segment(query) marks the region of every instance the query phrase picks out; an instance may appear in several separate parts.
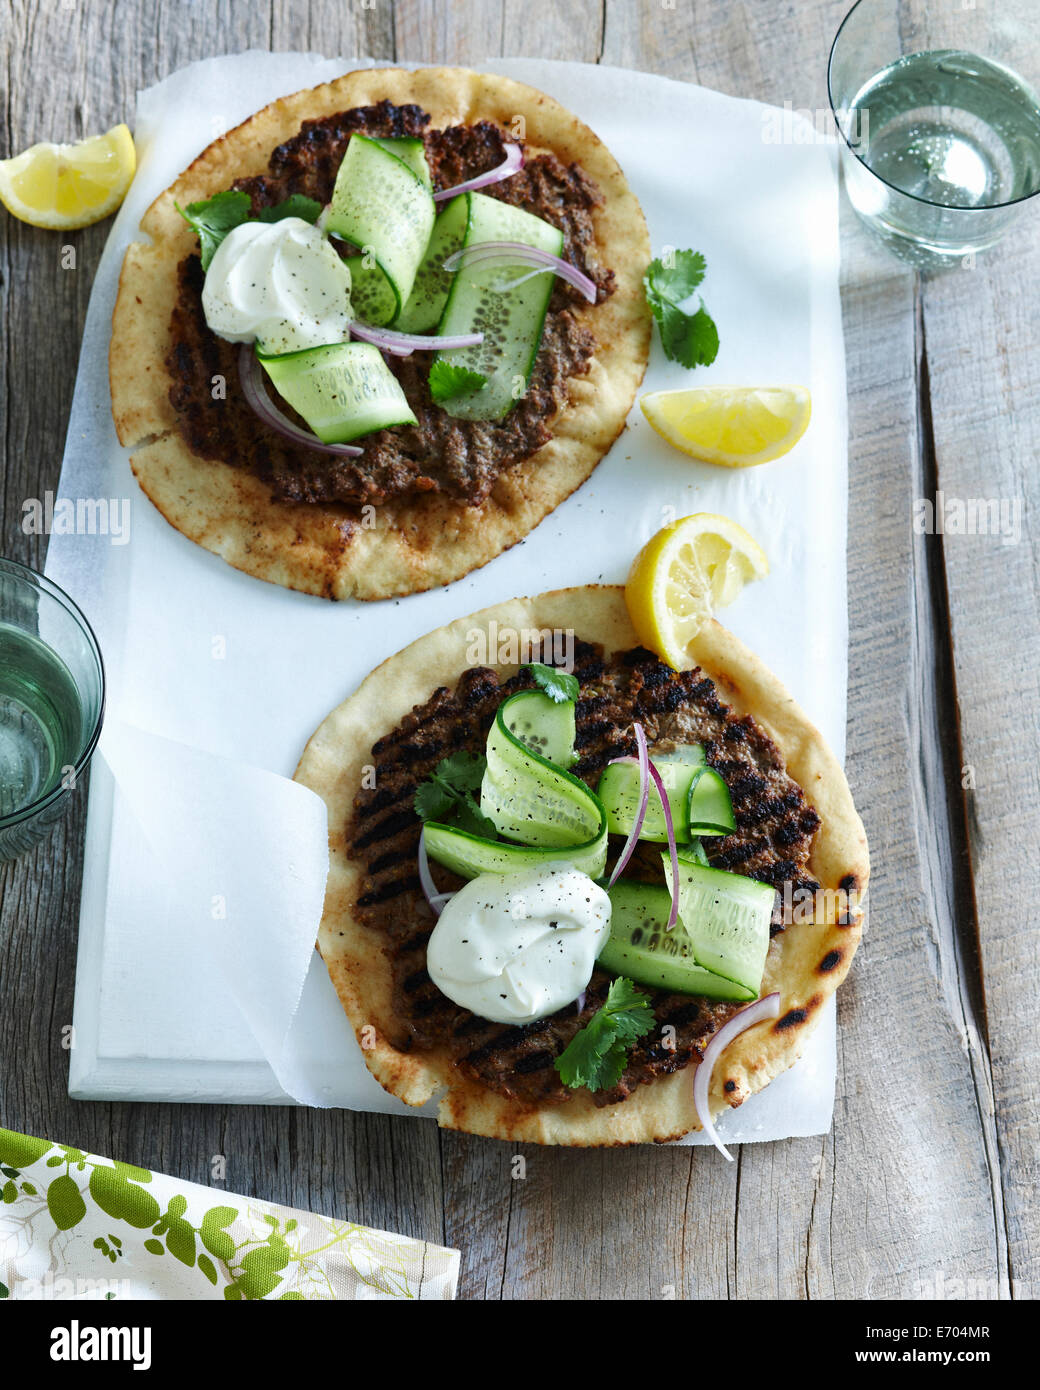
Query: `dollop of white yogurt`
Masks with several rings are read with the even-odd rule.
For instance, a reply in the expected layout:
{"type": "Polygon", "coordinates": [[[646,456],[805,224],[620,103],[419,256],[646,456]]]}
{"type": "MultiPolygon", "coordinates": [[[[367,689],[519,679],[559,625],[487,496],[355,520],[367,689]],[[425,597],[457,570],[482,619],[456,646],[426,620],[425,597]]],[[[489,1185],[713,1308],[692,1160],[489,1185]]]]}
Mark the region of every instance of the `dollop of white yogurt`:
{"type": "Polygon", "coordinates": [[[549,1015],[578,998],[589,982],[596,958],[609,936],[611,905],[608,894],[586,874],[567,864],[552,864],[504,875],[482,874],[470,881],[446,903],[427,946],[427,966],[431,979],[449,999],[480,1016],[498,1023],[526,1023],[549,1015]]]}
{"type": "Polygon", "coordinates": [[[318,229],[301,219],[289,217],[274,223],[247,221],[234,228],[221,242],[207,270],[201,301],[208,326],[215,334],[234,342],[258,341],[264,353],[280,354],[349,340],[350,306],[351,275],[348,267],[318,229]]]}

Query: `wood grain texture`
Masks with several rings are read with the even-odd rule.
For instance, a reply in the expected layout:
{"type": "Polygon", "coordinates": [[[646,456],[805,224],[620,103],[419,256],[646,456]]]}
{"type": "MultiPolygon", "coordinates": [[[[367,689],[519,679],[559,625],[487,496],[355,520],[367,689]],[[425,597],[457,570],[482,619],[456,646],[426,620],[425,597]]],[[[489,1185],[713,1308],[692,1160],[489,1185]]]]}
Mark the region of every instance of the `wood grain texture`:
{"type": "Polygon", "coordinates": [[[959,772],[965,787],[966,832],[974,883],[989,1049],[998,1136],[1001,1209],[997,1211],[1009,1247],[1009,1276],[1022,1296],[1035,1298],[1040,1287],[1040,1245],[1036,1221],[1040,1144],[1036,1078],[1040,1055],[1035,1003],[1040,985],[1040,953],[1029,907],[1037,891],[1036,847],[1040,842],[1040,549],[1035,523],[1040,510],[1040,359],[1029,288],[1040,278],[1040,237],[1035,219],[1014,232],[998,256],[959,273],[933,277],[923,290],[923,323],[931,387],[936,483],[949,510],[976,498],[998,523],[998,532],[923,536],[945,573],[952,633],[960,740],[959,772]]]}
{"type": "MultiPolygon", "coordinates": [[[[937,1274],[971,1281],[982,1296],[1035,1295],[1038,1284],[1037,944],[1028,907],[1037,895],[1039,644],[1036,461],[1040,444],[1040,334],[1032,308],[1040,267],[1036,218],[976,269],[923,279],[882,255],[845,208],[843,292],[850,397],[850,606],[849,775],[875,857],[869,929],[840,1003],[839,1101],[828,1137],[745,1147],[733,1166],[700,1149],[564,1153],[476,1139],[405,1119],[307,1110],[71,1103],[60,1028],[71,1019],[84,801],[33,856],[0,871],[0,1122],[207,1183],[223,1154],[228,1188],[460,1246],[465,1298],[907,1298],[933,1289],[937,1274]],[[1016,545],[992,536],[916,536],[913,502],[939,488],[955,498],[1023,499],[1016,545]]],[[[387,60],[473,63],[501,54],[603,61],[699,82],[738,95],[815,109],[825,104],[825,57],[845,1],[615,0],[391,0],[121,4],[117,26],[103,4],[14,1],[2,37],[9,92],[2,111],[4,155],[44,137],[72,138],[130,115],[135,91],[194,58],[256,46],[387,60]]],[[[22,501],[56,486],[86,301],[107,225],[57,238],[2,218],[0,346],[3,393],[2,554],[40,565],[45,544],[21,532],[22,501]],[[76,247],[77,270],[60,269],[60,245],[76,247]]]]}

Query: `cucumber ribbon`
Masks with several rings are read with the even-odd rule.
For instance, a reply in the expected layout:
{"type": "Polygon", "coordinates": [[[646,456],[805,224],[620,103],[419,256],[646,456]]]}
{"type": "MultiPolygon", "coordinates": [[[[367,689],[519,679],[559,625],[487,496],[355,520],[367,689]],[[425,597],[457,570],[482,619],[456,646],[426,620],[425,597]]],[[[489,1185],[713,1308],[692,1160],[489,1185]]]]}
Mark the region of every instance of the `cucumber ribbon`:
{"type": "Polygon", "coordinates": [[[694,961],[703,969],[743,987],[751,997],[757,994],[761,984],[770,941],[770,925],[776,894],[772,885],[745,876],[703,865],[685,852],[678,859],[678,873],[667,855],[662,855],[666,881],[674,900],[678,900],[680,917],[694,961]]]}
{"type": "MultiPolygon", "coordinates": [[[[307,447],[349,444],[352,440],[378,429],[417,422],[400,385],[375,346],[360,341],[330,344],[272,357],[257,353],[257,359],[279,393],[310,425],[317,439],[307,447]]],[[[247,389],[247,401],[274,429],[279,427],[273,419],[266,419],[266,393],[258,400],[247,389]]],[[[254,384],[247,375],[244,384],[250,389],[254,384]]]]}
{"type": "MultiPolygon", "coordinates": [[[[667,799],[676,839],[682,843],[703,835],[726,835],[736,829],[736,822],[728,786],[716,770],[706,765],[704,750],[700,745],[685,745],[672,752],[657,754],[650,765],[656,769],[667,792],[667,799]]],[[[642,800],[643,784],[637,759],[629,756],[615,760],[604,769],[597,791],[606,809],[611,833],[628,834],[636,820],[642,800]]],[[[665,842],[668,838],[664,801],[651,797],[646,810],[640,839],[665,842]]]]}
{"type": "Polygon", "coordinates": [[[600,967],[650,987],[724,1000],[751,1001],[760,990],[770,938],[770,922],[776,894],[771,885],[701,864],[690,847],[684,847],[678,854],[678,874],[668,852],[661,854],[667,886],[624,879],[608,889],[612,905],[610,935],[599,955],[600,967]],[[673,927],[669,919],[677,897],[679,902],[678,920],[673,927]]]}
{"type": "Polygon", "coordinates": [[[567,863],[596,879],[603,875],[606,863],[608,830],[606,813],[598,797],[564,766],[574,760],[574,702],[556,703],[540,691],[523,691],[507,699],[499,708],[487,741],[487,768],[481,788],[480,808],[506,839],[497,842],[434,821],[425,823],[425,848],[432,859],[468,879],[483,873],[506,873],[536,864],[567,863]]]}
{"type": "MultiPolygon", "coordinates": [[[[520,275],[515,282],[504,286],[501,260],[495,259],[489,265],[479,258],[449,275],[437,335],[485,334],[480,346],[454,351],[434,361],[446,360],[483,378],[485,384],[460,392],[443,405],[447,413],[457,419],[499,419],[508,414],[527,387],[536,360],[554,282],[553,274],[542,274],[532,280],[520,275]]],[[[468,192],[451,201],[444,213],[443,236],[438,239],[446,252],[454,244],[469,257],[490,243],[505,241],[532,255],[544,253],[556,263],[564,249],[564,232],[534,214],[478,192],[468,192]]],[[[442,262],[441,275],[454,264],[455,250],[442,262]]],[[[440,294],[431,281],[431,296],[440,294]]]]}
{"type": "Polygon", "coordinates": [[[408,300],[433,230],[436,212],[422,148],[416,151],[401,142],[382,142],[357,133],[351,137],[339,169],[325,224],[326,232],[354,245],[362,254],[352,266],[352,300],[359,317],[373,326],[387,326],[397,318],[408,300]]]}

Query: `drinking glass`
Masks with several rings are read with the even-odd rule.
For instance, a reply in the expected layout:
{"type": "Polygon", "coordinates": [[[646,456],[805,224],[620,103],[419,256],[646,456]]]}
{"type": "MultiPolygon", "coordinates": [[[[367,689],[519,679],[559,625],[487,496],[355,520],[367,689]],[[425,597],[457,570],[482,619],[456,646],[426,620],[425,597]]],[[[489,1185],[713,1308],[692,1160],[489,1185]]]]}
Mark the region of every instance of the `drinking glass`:
{"type": "Polygon", "coordinates": [[[40,842],[63,813],[95,749],[103,720],[105,682],[101,653],[88,621],[68,596],[47,578],[13,561],[0,559],[0,860],[12,859],[40,842]]]}
{"type": "Polygon", "coordinates": [[[846,191],[857,214],[898,256],[924,268],[954,265],[993,245],[1040,189],[1040,99],[1034,86],[1040,78],[1040,23],[1034,6],[1030,24],[1025,22],[1026,5],[1007,5],[985,0],[858,0],[843,21],[832,46],[828,71],[829,98],[839,131],[846,191]]]}

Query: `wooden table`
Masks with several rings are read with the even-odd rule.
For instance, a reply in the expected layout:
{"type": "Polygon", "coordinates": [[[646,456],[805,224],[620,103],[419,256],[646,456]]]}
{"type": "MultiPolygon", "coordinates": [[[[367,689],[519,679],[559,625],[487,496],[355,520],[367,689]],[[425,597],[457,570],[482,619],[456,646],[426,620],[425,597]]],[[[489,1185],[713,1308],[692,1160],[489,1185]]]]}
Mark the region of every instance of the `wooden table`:
{"type": "MultiPolygon", "coordinates": [[[[85,802],[34,856],[0,869],[0,1123],[207,1183],[213,1155],[227,1156],[226,1187],[461,1247],[464,1298],[902,1298],[957,1289],[985,1297],[1036,1296],[1040,1283],[1037,991],[1040,979],[1032,905],[1040,893],[1038,564],[1035,514],[1040,440],[1040,221],[1034,209],[997,252],[954,274],[920,277],[876,248],[845,208],[843,285],[851,432],[849,777],[868,829],[874,864],[869,931],[841,997],[838,1100],[830,1136],[745,1147],[731,1166],[708,1150],[526,1151],[526,1179],[511,1178],[511,1147],[400,1119],[345,1112],[70,1102],[61,1026],[71,1020],[85,802]],[[914,534],[911,503],[940,489],[950,498],[1022,499],[1022,538],[914,534]]],[[[194,58],[253,47],[475,65],[496,54],[556,57],[634,67],[797,108],[826,107],[825,58],[846,1],[584,0],[357,0],[119,4],[12,0],[3,36],[10,89],[2,110],[4,155],[42,138],[76,138],[133,116],[135,91],[194,58]]],[[[21,533],[22,501],[56,487],[84,315],[107,224],[61,238],[2,217],[2,554],[42,567],[47,540],[21,533]],[[78,270],[61,268],[63,243],[76,245],[78,270]]]]}

